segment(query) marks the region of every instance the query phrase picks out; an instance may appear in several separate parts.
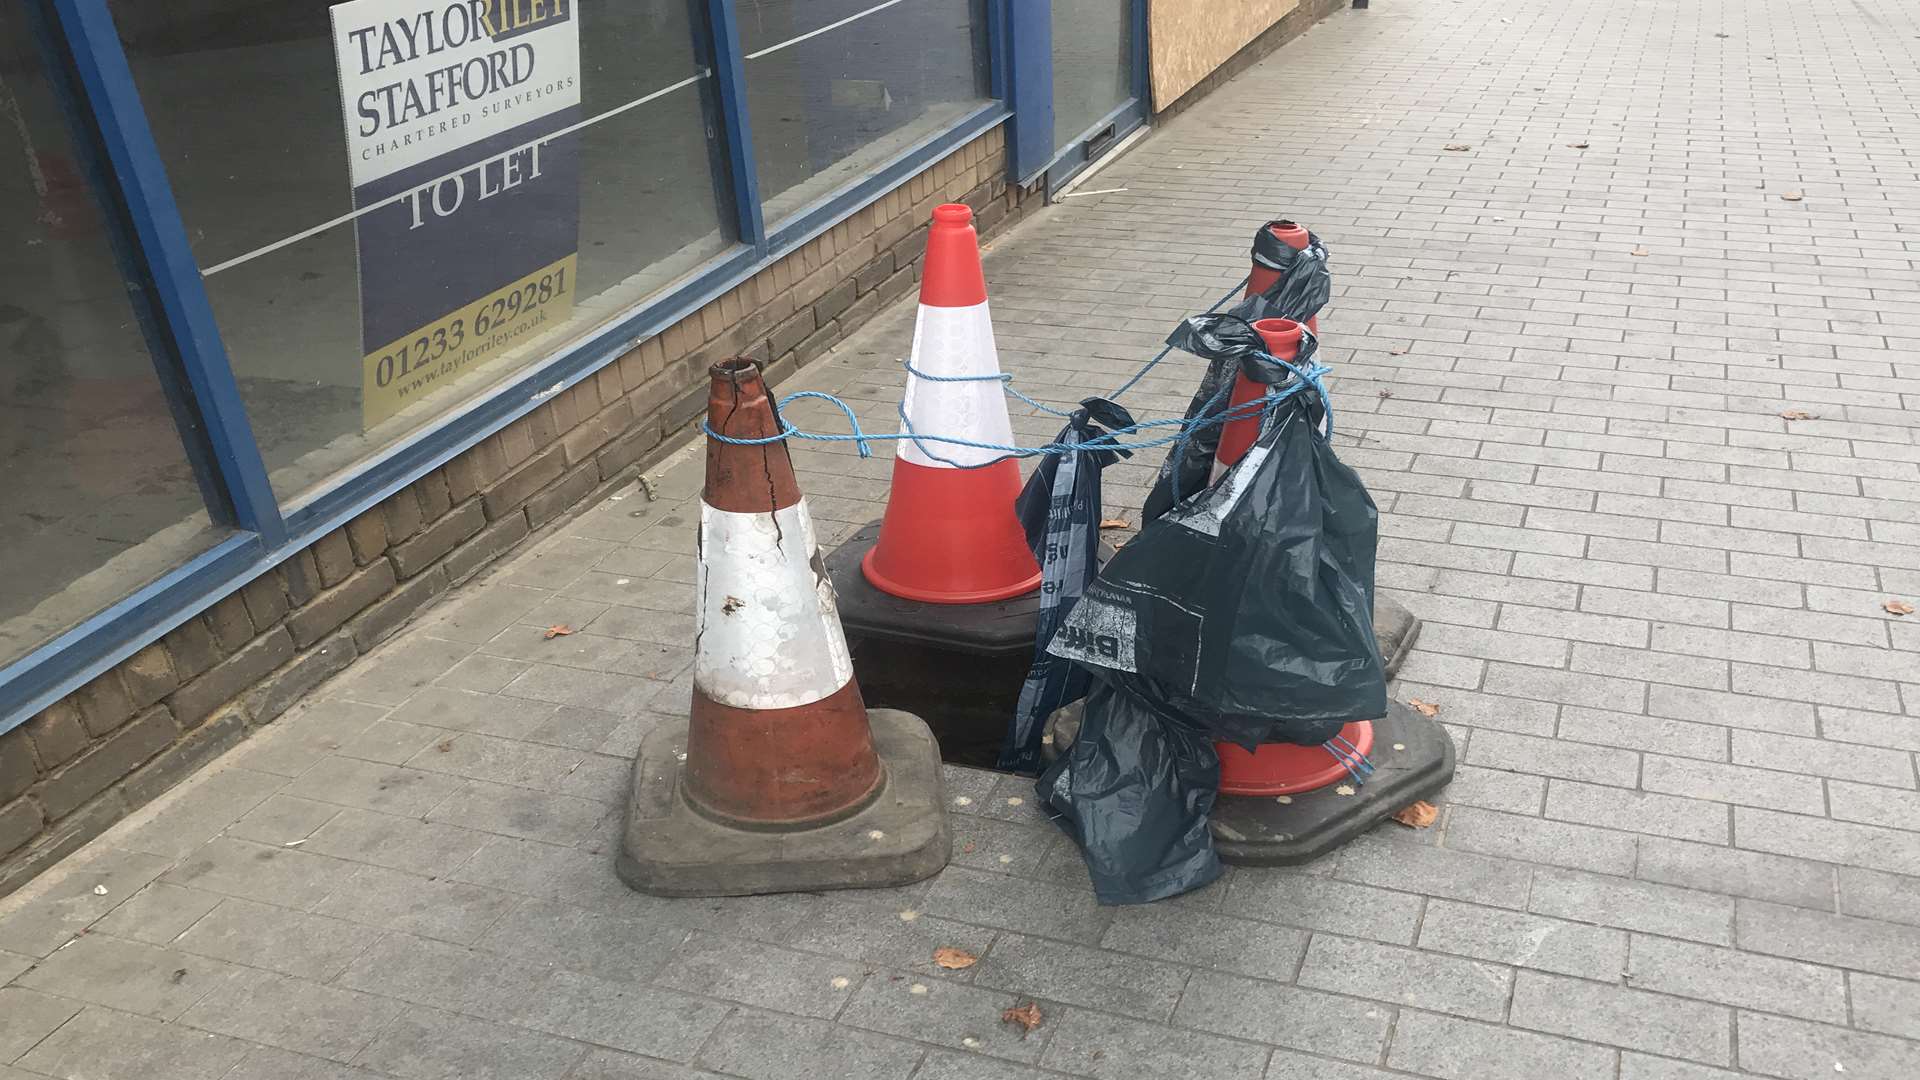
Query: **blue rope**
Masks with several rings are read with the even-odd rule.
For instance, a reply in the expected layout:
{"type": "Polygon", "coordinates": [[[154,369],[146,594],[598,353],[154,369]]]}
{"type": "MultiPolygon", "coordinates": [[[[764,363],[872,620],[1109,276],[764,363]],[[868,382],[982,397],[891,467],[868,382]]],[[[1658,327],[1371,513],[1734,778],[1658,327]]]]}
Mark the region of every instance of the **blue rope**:
{"type": "MultiPolygon", "coordinates": [[[[765,445],[794,438],[812,441],[856,443],[860,458],[872,457],[872,442],[910,440],[931,459],[959,468],[983,468],[1008,459],[1047,455],[1144,450],[1188,441],[1196,430],[1271,413],[1292,396],[1311,386],[1324,403],[1329,401],[1322,379],[1332,369],[1317,363],[1304,368],[1260,351],[1252,355],[1286,369],[1295,377],[1282,389],[1192,422],[1183,418],[1141,421],[1074,444],[1050,443],[1039,446],[1010,445],[914,432],[902,401],[896,409],[904,429],[896,434],[865,433],[852,407],[835,395],[814,391],[799,391],[782,397],[777,404],[780,433],[755,439],[720,435],[703,419],[702,428],[707,436],[725,444],[748,446],[765,445]],[[790,402],[809,398],[827,401],[842,410],[852,431],[845,435],[801,431],[783,415],[790,402]],[[927,447],[930,442],[998,452],[998,457],[975,465],[965,465],[942,457],[927,447]],[[1133,442],[1123,438],[1170,426],[1180,429],[1172,434],[1133,442]]],[[[941,376],[918,371],[907,359],[901,365],[915,378],[931,382],[998,382],[1008,394],[1053,416],[1069,419],[1073,414],[1035,400],[1012,386],[1012,374],[941,376]]],[[[1160,351],[1109,397],[1116,399],[1136,384],[1172,351],[1171,344],[1160,351]]],[[[1243,288],[1245,278],[1207,310],[1213,311],[1243,288]]],[[[1232,389],[1229,383],[1207,405],[1210,412],[1232,389]]],[[[1332,424],[1329,410],[1325,436],[1331,438],[1332,424]]]]}
{"type": "MultiPolygon", "coordinates": [[[[1111,400],[1115,400],[1139,382],[1173,350],[1173,345],[1166,346],[1120,387],[1107,397],[1111,400]]],[[[1206,310],[1206,314],[1211,314],[1241,291],[1251,278],[1244,277],[1206,310]]]]}
{"type": "Polygon", "coordinates": [[[1322,745],[1347,772],[1356,785],[1364,785],[1373,772],[1375,768],[1369,757],[1354,744],[1342,735],[1337,734],[1322,745]]]}
{"type": "MultiPolygon", "coordinates": [[[[1142,421],[1075,444],[1050,443],[1038,446],[1021,446],[913,432],[911,428],[896,434],[865,433],[851,407],[837,397],[816,391],[800,391],[779,400],[781,432],[766,437],[742,438],[717,433],[703,420],[702,428],[709,437],[726,444],[748,446],[765,445],[794,438],[812,441],[857,443],[862,457],[871,456],[870,442],[911,440],[932,458],[942,460],[925,446],[932,442],[1000,452],[1001,457],[976,465],[959,465],[965,468],[981,468],[1009,458],[1116,450],[1142,450],[1186,440],[1194,430],[1266,414],[1309,386],[1326,399],[1322,378],[1332,370],[1317,363],[1305,369],[1262,352],[1254,355],[1285,368],[1297,377],[1282,390],[1225,410],[1216,415],[1192,421],[1181,418],[1142,421]],[[788,403],[803,398],[819,398],[838,406],[847,417],[853,432],[844,435],[801,431],[783,416],[788,403]],[[1173,427],[1181,429],[1173,434],[1140,441],[1123,441],[1123,437],[1149,430],[1173,427]]],[[[1002,381],[1009,376],[1002,375],[947,377],[938,381],[1002,381]]],[[[907,421],[901,408],[903,424],[907,421]]]]}

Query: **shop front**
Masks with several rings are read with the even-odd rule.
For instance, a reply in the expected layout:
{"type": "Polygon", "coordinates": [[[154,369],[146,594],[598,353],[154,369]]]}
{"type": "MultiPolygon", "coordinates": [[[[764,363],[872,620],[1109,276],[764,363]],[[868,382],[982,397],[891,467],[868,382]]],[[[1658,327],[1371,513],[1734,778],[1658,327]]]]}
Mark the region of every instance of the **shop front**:
{"type": "Polygon", "coordinates": [[[0,9],[0,220],[0,357],[0,856],[82,838],[262,722],[549,520],[637,474],[686,428],[707,358],[723,351],[763,357],[775,378],[813,359],[879,307],[912,292],[924,212],[939,201],[971,201],[986,229],[1030,207],[1148,118],[1160,71],[1147,46],[1161,0],[110,0],[23,0],[0,9]]]}

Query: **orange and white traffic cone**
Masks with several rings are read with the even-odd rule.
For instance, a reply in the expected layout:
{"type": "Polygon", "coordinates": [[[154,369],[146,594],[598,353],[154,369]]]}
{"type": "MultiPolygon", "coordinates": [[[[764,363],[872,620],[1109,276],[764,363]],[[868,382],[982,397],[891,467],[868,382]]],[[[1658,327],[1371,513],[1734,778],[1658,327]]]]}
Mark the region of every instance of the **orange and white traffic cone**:
{"type": "MultiPolygon", "coordinates": [[[[929,603],[955,605],[989,603],[1035,591],[1042,577],[1013,509],[1023,483],[1017,464],[1002,450],[946,441],[898,442],[889,499],[877,542],[862,561],[862,573],[874,587],[892,596],[929,603]]],[[[971,208],[956,203],[935,208],[930,230],[908,381],[903,401],[904,433],[999,446],[1012,445],[1012,431],[1006,407],[971,208]]]]}
{"type": "Polygon", "coordinates": [[[906,713],[865,708],[809,514],[783,442],[741,443],[777,437],[781,427],[757,364],[736,358],[711,369],[708,452],[697,561],[694,684],[689,722],[658,727],[642,744],[618,869],[629,885],[662,895],[715,895],[893,885],[922,879],[944,867],[949,852],[938,748],[924,722],[906,713]]]}
{"type": "MultiPolygon", "coordinates": [[[[817,550],[814,527],[783,444],[741,445],[709,439],[696,572],[697,629],[693,695],[684,791],[689,801],[716,818],[758,825],[795,825],[846,814],[869,798],[880,784],[880,770],[829,581],[812,566],[817,550]]],[[[777,421],[757,367],[738,359],[715,367],[709,397],[716,432],[735,438],[755,439],[778,435],[777,421]]]]}

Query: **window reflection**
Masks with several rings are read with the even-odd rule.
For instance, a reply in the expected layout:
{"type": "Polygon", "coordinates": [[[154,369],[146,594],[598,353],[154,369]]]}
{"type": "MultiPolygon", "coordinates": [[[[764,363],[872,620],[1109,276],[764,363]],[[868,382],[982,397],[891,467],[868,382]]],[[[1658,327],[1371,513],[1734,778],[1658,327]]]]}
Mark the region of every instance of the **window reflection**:
{"type": "Polygon", "coordinates": [[[702,4],[676,0],[201,0],[183,3],[110,0],[275,490],[284,502],[299,498],[677,280],[732,245],[731,200],[723,179],[702,4]]]}
{"type": "Polygon", "coordinates": [[[69,124],[76,112],[56,88],[38,36],[19,5],[0,5],[0,250],[0,463],[0,609],[0,665],[13,661],[202,550],[215,539],[181,433],[200,445],[192,418],[171,405],[131,305],[126,282],[69,124]]]}
{"type": "Polygon", "coordinates": [[[919,140],[947,128],[987,100],[989,89],[983,0],[742,0],[737,8],[760,188],[767,222],[774,223],[861,175],[919,140]]]}

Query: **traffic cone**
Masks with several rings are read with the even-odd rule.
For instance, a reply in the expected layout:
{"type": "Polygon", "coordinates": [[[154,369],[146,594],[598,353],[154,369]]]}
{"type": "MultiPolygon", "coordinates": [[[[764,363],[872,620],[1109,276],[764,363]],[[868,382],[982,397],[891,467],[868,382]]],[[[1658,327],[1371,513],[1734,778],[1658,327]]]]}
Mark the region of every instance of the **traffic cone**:
{"type": "Polygon", "coordinates": [[[757,364],[737,358],[712,367],[708,421],[710,433],[697,558],[694,684],[688,723],[661,725],[642,742],[618,870],[634,888],[665,895],[715,895],[894,885],[919,880],[944,867],[949,852],[938,748],[924,722],[907,713],[865,708],[809,514],[783,442],[748,445],[724,441],[772,438],[782,430],[757,364]]]}
{"type": "MultiPolygon", "coordinates": [[[[1264,743],[1251,752],[1229,742],[1215,744],[1220,760],[1220,793],[1227,795],[1290,795],[1326,786],[1348,775],[1348,767],[1321,745],[1305,746],[1283,743],[1264,743]]],[[[1244,455],[1258,438],[1263,417],[1259,413],[1224,424],[1214,469],[1215,482],[1244,455]]],[[[1253,324],[1273,357],[1290,362],[1298,358],[1303,326],[1291,320],[1266,318],[1253,324]]],[[[1363,757],[1372,749],[1373,726],[1365,721],[1346,724],[1337,737],[1347,740],[1355,757],[1363,757]]],[[[1256,401],[1270,389],[1243,376],[1239,377],[1232,399],[1233,406],[1256,401]]]]}
{"type": "MultiPolygon", "coordinates": [[[[716,818],[750,823],[795,825],[843,815],[869,798],[880,783],[880,771],[829,582],[810,565],[818,548],[812,523],[784,444],[740,445],[709,439],[695,590],[699,609],[685,792],[689,801],[716,818]]],[[[750,361],[733,360],[713,368],[709,412],[714,431],[735,438],[758,439],[778,434],[778,423],[759,371],[750,361]]]]}
{"type": "MultiPolygon", "coordinates": [[[[1292,221],[1281,219],[1267,224],[1256,238],[1252,250],[1252,262],[1245,297],[1249,298],[1268,291],[1285,277],[1285,269],[1263,253],[1262,248],[1270,242],[1268,236],[1294,250],[1306,250],[1310,243],[1310,234],[1306,228],[1292,221]]],[[[1307,325],[1313,332],[1318,333],[1317,316],[1309,318],[1307,325]]]]}
{"type": "MultiPolygon", "coordinates": [[[[877,542],[861,562],[862,574],[877,589],[895,597],[935,604],[966,605],[1003,600],[1037,590],[1042,577],[1013,508],[1023,483],[1016,463],[1002,450],[950,442],[901,440],[897,445],[890,495],[877,542]]],[[[928,237],[918,315],[903,406],[905,432],[1000,446],[1013,445],[971,209],[963,204],[937,206],[928,237]]]]}
{"type": "MultiPolygon", "coordinates": [[[[1223,423],[1214,467],[1209,482],[1215,482],[1258,441],[1263,415],[1256,410],[1248,415],[1223,423]]],[[[1302,324],[1287,319],[1262,319],[1252,324],[1266,343],[1269,354],[1281,360],[1292,362],[1297,359],[1302,338],[1302,324]]],[[[1265,397],[1270,388],[1249,378],[1242,372],[1237,375],[1228,406],[1229,412],[1265,397]]]]}
{"type": "MultiPolygon", "coordinates": [[[[1273,239],[1294,250],[1305,250],[1310,242],[1308,229],[1284,218],[1267,224],[1256,238],[1252,251],[1252,264],[1245,295],[1249,298],[1268,291],[1283,279],[1285,270],[1262,252],[1273,239]]],[[[1260,419],[1257,415],[1251,418],[1229,422],[1223,428],[1211,481],[1215,481],[1252,446],[1257,437],[1260,419]]],[[[1295,329],[1273,336],[1261,331],[1269,342],[1269,352],[1289,362],[1296,356],[1299,339],[1298,324],[1281,318],[1257,321],[1256,330],[1264,325],[1284,324],[1295,329]]],[[[1265,395],[1269,388],[1253,381],[1240,372],[1236,377],[1228,408],[1240,406],[1265,395]]],[[[1317,316],[1308,319],[1306,327],[1318,335],[1317,316]]]]}

